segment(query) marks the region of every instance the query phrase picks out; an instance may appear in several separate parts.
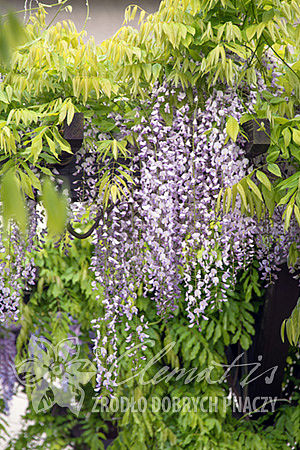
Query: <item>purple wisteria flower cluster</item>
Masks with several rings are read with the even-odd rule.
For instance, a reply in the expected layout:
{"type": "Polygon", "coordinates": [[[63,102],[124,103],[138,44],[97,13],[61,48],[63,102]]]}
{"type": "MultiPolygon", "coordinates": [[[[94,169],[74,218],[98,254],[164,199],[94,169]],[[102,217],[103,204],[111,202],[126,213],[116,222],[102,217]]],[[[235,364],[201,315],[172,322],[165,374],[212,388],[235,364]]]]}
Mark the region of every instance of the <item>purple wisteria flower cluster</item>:
{"type": "MultiPolygon", "coordinates": [[[[118,369],[118,350],[122,338],[120,330],[124,324],[127,335],[127,351],[138,342],[143,343],[147,335],[148,324],[143,323],[136,306],[137,290],[142,286],[144,294],[151,293],[150,298],[160,317],[170,318],[177,305],[179,296],[184,295],[189,326],[199,325],[199,318],[207,319],[206,310],[215,308],[227,299],[227,291],[234,288],[239,271],[247,268],[255,258],[259,259],[263,279],[270,281],[270,273],[274,274],[281,263],[287,256],[289,244],[294,241],[297,231],[294,225],[284,234],[281,216],[274,216],[273,229],[268,229],[264,220],[258,222],[256,218],[240,215],[238,208],[223,215],[216,212],[216,200],[220,189],[232,185],[251,172],[253,168],[245,155],[243,147],[245,140],[241,135],[236,142],[226,139],[226,119],[231,116],[238,120],[255,102],[255,95],[250,95],[245,103],[234,89],[216,90],[201,105],[195,90],[192,104],[187,98],[186,93],[165,84],[157,86],[151,97],[136,113],[139,123],[131,130],[135,133],[138,151],[133,152],[130,169],[136,174],[134,178],[135,184],[127,200],[113,208],[109,215],[105,214],[94,237],[95,251],[92,260],[92,268],[104,292],[99,294],[99,300],[104,296],[105,315],[94,322],[96,359],[98,367],[97,389],[106,388],[111,391],[117,383],[118,369]],[[166,115],[172,116],[172,122],[167,124],[166,115]]],[[[115,120],[124,137],[129,133],[125,120],[118,115],[115,120]]],[[[261,76],[258,80],[258,90],[264,89],[264,83],[261,76]]],[[[137,359],[135,352],[131,356],[137,359]]]]}
{"type": "Polygon", "coordinates": [[[0,328],[0,391],[1,397],[4,402],[4,408],[5,412],[9,412],[9,403],[14,394],[16,380],[14,368],[14,361],[16,354],[16,346],[15,342],[16,338],[15,334],[11,331],[5,330],[7,329],[0,328]]]}
{"type": "Polygon", "coordinates": [[[164,304],[169,301],[173,308],[180,293],[179,286],[183,283],[186,289],[187,312],[191,325],[202,316],[208,304],[212,305],[215,300],[225,300],[229,277],[234,283],[234,276],[238,269],[246,264],[245,257],[246,250],[250,262],[253,252],[250,241],[245,245],[246,238],[239,243],[232,241],[237,229],[251,228],[251,219],[237,216],[219,218],[215,211],[215,200],[221,187],[230,186],[244,176],[249,164],[240,146],[231,142],[225,144],[226,134],[225,130],[226,118],[230,115],[239,119],[243,111],[241,104],[232,90],[227,93],[218,90],[206,100],[204,108],[197,107],[198,97],[195,93],[193,108],[185,98],[185,93],[179,93],[177,100],[183,102],[183,106],[174,110],[173,126],[166,126],[160,112],[160,108],[168,109],[168,99],[170,95],[176,95],[175,91],[163,86],[158,89],[157,97],[147,126],[136,130],[141,132],[139,142],[141,148],[142,170],[140,195],[144,220],[148,224],[144,240],[152,247],[148,260],[148,274],[157,270],[160,289],[156,291],[156,297],[164,304]],[[232,268],[232,260],[236,260],[234,272],[232,268]]]}
{"type": "MultiPolygon", "coordinates": [[[[9,228],[5,234],[3,228],[0,233],[0,365],[1,397],[3,398],[5,406],[5,411],[9,412],[9,402],[14,393],[14,387],[16,379],[14,369],[14,361],[16,354],[16,338],[14,332],[18,327],[16,324],[19,318],[19,308],[20,302],[26,292],[30,292],[36,281],[37,272],[33,255],[37,248],[37,235],[38,223],[41,223],[41,214],[36,208],[35,201],[29,200],[27,205],[29,213],[30,220],[26,236],[22,235],[19,229],[14,223],[10,223],[9,228]]],[[[46,230],[42,230],[40,236],[41,242],[46,230]]]]}
{"type": "Polygon", "coordinates": [[[5,236],[1,232],[0,247],[0,269],[1,273],[0,280],[0,324],[6,320],[17,321],[18,317],[20,300],[23,296],[24,290],[30,290],[35,283],[36,277],[36,269],[32,253],[33,249],[36,230],[36,214],[31,214],[31,222],[29,228],[28,236],[25,239],[14,224],[10,225],[9,234],[5,236]]]}

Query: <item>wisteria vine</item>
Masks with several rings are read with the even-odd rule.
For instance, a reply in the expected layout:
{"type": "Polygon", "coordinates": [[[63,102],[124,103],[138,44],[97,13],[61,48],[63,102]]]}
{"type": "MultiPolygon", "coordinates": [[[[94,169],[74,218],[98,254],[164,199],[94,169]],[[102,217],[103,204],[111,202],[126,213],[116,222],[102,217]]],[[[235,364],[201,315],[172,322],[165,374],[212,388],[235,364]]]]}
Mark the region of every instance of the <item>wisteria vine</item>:
{"type": "MultiPolygon", "coordinates": [[[[254,259],[258,259],[262,278],[268,283],[275,278],[282,262],[286,261],[290,244],[297,240],[298,226],[292,222],[288,232],[284,232],[280,211],[274,213],[272,230],[266,224],[270,222],[239,214],[238,210],[225,213],[217,212],[215,206],[220,189],[231,186],[253,170],[252,164],[246,156],[244,148],[245,140],[241,135],[236,142],[227,139],[226,120],[229,115],[239,121],[243,113],[253,109],[256,99],[255,89],[250,86],[247,97],[243,99],[236,89],[215,90],[209,95],[193,89],[193,101],[188,99],[187,93],[166,83],[157,84],[149,98],[136,106],[136,124],[130,129],[129,120],[116,113],[111,114],[119,130],[118,138],[124,138],[133,132],[136,144],[131,148],[132,157],[126,160],[125,164],[132,175],[134,183],[128,190],[125,199],[104,211],[102,199],[98,194],[99,179],[110,159],[99,160],[97,141],[108,139],[109,135],[99,133],[91,118],[86,127],[86,136],[90,141],[76,155],[75,175],[81,179],[77,189],[78,201],[70,205],[72,224],[88,222],[96,217],[98,226],[93,235],[94,250],[91,267],[95,275],[94,290],[100,289],[98,299],[104,309],[104,314],[92,321],[95,334],[93,341],[95,357],[98,369],[96,391],[106,389],[112,393],[118,383],[118,364],[119,350],[125,331],[126,353],[132,360],[132,370],[136,370],[142,362],[149,325],[139,312],[136,304],[138,292],[148,295],[159,317],[165,320],[170,319],[178,306],[178,300],[183,294],[186,305],[186,316],[190,327],[200,327],[200,318],[207,320],[207,312],[227,300],[228,289],[233,289],[240,271],[250,266],[254,259]]],[[[33,247],[33,236],[36,232],[38,216],[33,213],[29,237],[25,242],[14,228],[10,243],[13,248],[13,258],[8,252],[9,247],[1,242],[1,288],[0,321],[8,318],[17,319],[18,305],[25,286],[34,284],[35,274],[33,259],[29,257],[33,247]]],[[[265,89],[263,78],[258,73],[258,92],[265,89]]],[[[278,88],[274,82],[274,96],[278,88]]]]}

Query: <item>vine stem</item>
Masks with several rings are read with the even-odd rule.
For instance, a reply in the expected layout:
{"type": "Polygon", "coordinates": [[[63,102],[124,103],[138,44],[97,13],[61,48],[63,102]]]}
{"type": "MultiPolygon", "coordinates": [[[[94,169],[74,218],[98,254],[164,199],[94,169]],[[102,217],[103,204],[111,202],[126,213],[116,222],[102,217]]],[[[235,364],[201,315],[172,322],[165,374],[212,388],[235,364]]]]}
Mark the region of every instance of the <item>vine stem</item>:
{"type": "Polygon", "coordinates": [[[277,57],[278,58],[287,66],[296,77],[300,80],[300,76],[295,72],[293,68],[289,66],[289,65],[276,51],[269,43],[265,37],[264,38],[264,39],[267,45],[273,52],[277,57]]]}
{"type": "Polygon", "coordinates": [[[58,4],[60,5],[58,9],[58,10],[46,28],[47,31],[58,16],[63,8],[63,6],[70,0],[64,0],[60,3],[58,4]]]}
{"type": "MultiPolygon", "coordinates": [[[[32,8],[19,10],[15,12],[15,14],[19,14],[34,11],[36,11],[40,9],[40,6],[32,8]]],[[[60,2],[55,3],[50,5],[46,4],[43,4],[43,7],[46,8],[50,8],[61,5],[62,3],[60,2]]],[[[2,19],[4,17],[8,17],[11,13],[1,14],[2,19]]],[[[69,0],[64,0],[63,3],[63,4],[67,2],[69,0]]],[[[26,1],[25,4],[26,6],[26,1]]]]}
{"type": "Polygon", "coordinates": [[[101,219],[102,218],[104,218],[104,213],[107,212],[108,216],[116,205],[120,205],[125,203],[127,202],[118,202],[120,203],[111,204],[107,209],[103,209],[96,217],[94,220],[94,223],[89,230],[85,233],[80,233],[76,232],[70,223],[67,226],[67,231],[73,236],[78,239],[85,239],[89,237],[98,226],[101,219]]]}
{"type": "Polygon", "coordinates": [[[84,31],[86,27],[88,19],[89,19],[89,15],[90,9],[89,4],[89,0],[86,0],[86,16],[82,31],[84,31]]]}

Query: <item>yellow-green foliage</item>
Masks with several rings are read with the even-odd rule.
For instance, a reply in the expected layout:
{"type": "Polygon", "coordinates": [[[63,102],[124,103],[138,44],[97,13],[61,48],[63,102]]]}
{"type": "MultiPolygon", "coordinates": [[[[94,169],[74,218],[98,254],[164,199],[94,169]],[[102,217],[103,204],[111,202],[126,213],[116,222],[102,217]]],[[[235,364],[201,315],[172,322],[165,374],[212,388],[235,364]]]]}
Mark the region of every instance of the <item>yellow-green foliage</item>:
{"type": "MultiPolygon", "coordinates": [[[[268,154],[266,168],[271,175],[256,171],[258,190],[251,176],[232,187],[225,186],[226,194],[223,204],[226,210],[235,206],[234,200],[237,193],[242,197],[242,212],[261,216],[266,208],[272,216],[276,204],[286,205],[283,218],[287,230],[293,214],[300,224],[299,170],[291,179],[283,180],[277,159],[294,160],[299,167],[299,146],[300,140],[299,117],[295,119],[295,106],[299,105],[300,89],[300,66],[299,59],[300,37],[300,6],[297,0],[242,0],[163,0],[156,14],[148,14],[138,6],[129,6],[125,12],[124,24],[113,37],[96,46],[93,37],[84,42],[85,31],[78,32],[71,20],[47,27],[45,20],[46,13],[42,6],[26,26],[27,42],[15,51],[9,68],[3,73],[5,80],[0,85],[0,146],[3,155],[10,158],[1,169],[2,174],[13,167],[25,193],[32,197],[32,186],[38,189],[39,183],[28,167],[28,162],[34,164],[44,173],[50,175],[44,163],[57,161],[62,150],[70,151],[69,144],[61,137],[60,130],[64,121],[70,123],[75,111],[83,111],[88,117],[88,109],[100,117],[99,104],[119,113],[120,102],[126,103],[127,113],[132,112],[148,94],[156,81],[165,79],[183,87],[195,86],[207,93],[212,87],[234,86],[243,97],[242,84],[256,83],[256,68],[263,73],[267,86],[271,83],[271,72],[262,67],[261,58],[267,52],[276,58],[281,75],[279,80],[285,92],[275,98],[267,91],[258,97],[255,112],[257,119],[268,118],[271,122],[271,144],[268,154]],[[130,22],[138,15],[138,29],[131,27],[130,22]]],[[[114,201],[126,192],[129,173],[121,183],[110,170],[100,182],[106,205],[110,198],[114,201]]],[[[227,127],[228,138],[236,140],[241,125],[232,118],[228,118],[227,127]]],[[[127,142],[117,142],[114,148],[126,150],[127,142]]],[[[246,113],[241,123],[254,116],[246,113]]],[[[134,143],[134,136],[129,136],[128,141],[134,143]]],[[[97,126],[101,132],[101,119],[97,126]]],[[[99,153],[103,150],[100,144],[99,153]]]]}

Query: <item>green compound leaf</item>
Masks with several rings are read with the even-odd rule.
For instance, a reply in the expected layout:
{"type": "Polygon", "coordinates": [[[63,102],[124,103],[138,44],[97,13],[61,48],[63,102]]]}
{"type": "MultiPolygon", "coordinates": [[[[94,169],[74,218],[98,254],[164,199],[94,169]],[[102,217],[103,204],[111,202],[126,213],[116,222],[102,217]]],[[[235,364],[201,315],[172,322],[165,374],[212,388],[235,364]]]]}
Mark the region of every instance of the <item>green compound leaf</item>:
{"type": "Polygon", "coordinates": [[[262,195],[259,189],[255,183],[249,178],[247,178],[247,183],[248,185],[251,189],[262,202],[263,200],[262,195]]]}
{"type": "Polygon", "coordinates": [[[10,219],[14,220],[19,227],[22,233],[25,233],[27,225],[27,210],[26,210],[24,197],[21,191],[21,187],[15,174],[12,169],[3,176],[1,184],[1,194],[2,210],[2,214],[4,225],[4,229],[7,229],[8,224],[10,219]]]}
{"type": "Polygon", "coordinates": [[[231,116],[230,116],[227,121],[226,127],[226,131],[230,138],[235,142],[237,138],[239,130],[239,124],[237,120],[231,116]]]}
{"type": "Polygon", "coordinates": [[[65,196],[62,194],[58,193],[53,184],[48,178],[43,184],[42,189],[42,202],[47,214],[47,225],[49,234],[54,236],[59,235],[64,231],[67,219],[67,202],[65,196]]]}
{"type": "Polygon", "coordinates": [[[278,177],[282,177],[281,171],[279,167],[279,166],[274,163],[269,163],[268,166],[268,171],[277,176],[278,177]]]}
{"type": "Polygon", "coordinates": [[[259,170],[257,170],[256,173],[256,175],[259,181],[270,191],[272,190],[272,186],[270,181],[266,175],[266,174],[259,170]]]}
{"type": "Polygon", "coordinates": [[[284,342],[285,332],[286,330],[287,338],[291,345],[297,346],[299,342],[300,334],[300,298],[299,298],[296,306],[293,310],[291,316],[287,319],[284,320],[281,327],[281,337],[283,342],[284,342]]]}

